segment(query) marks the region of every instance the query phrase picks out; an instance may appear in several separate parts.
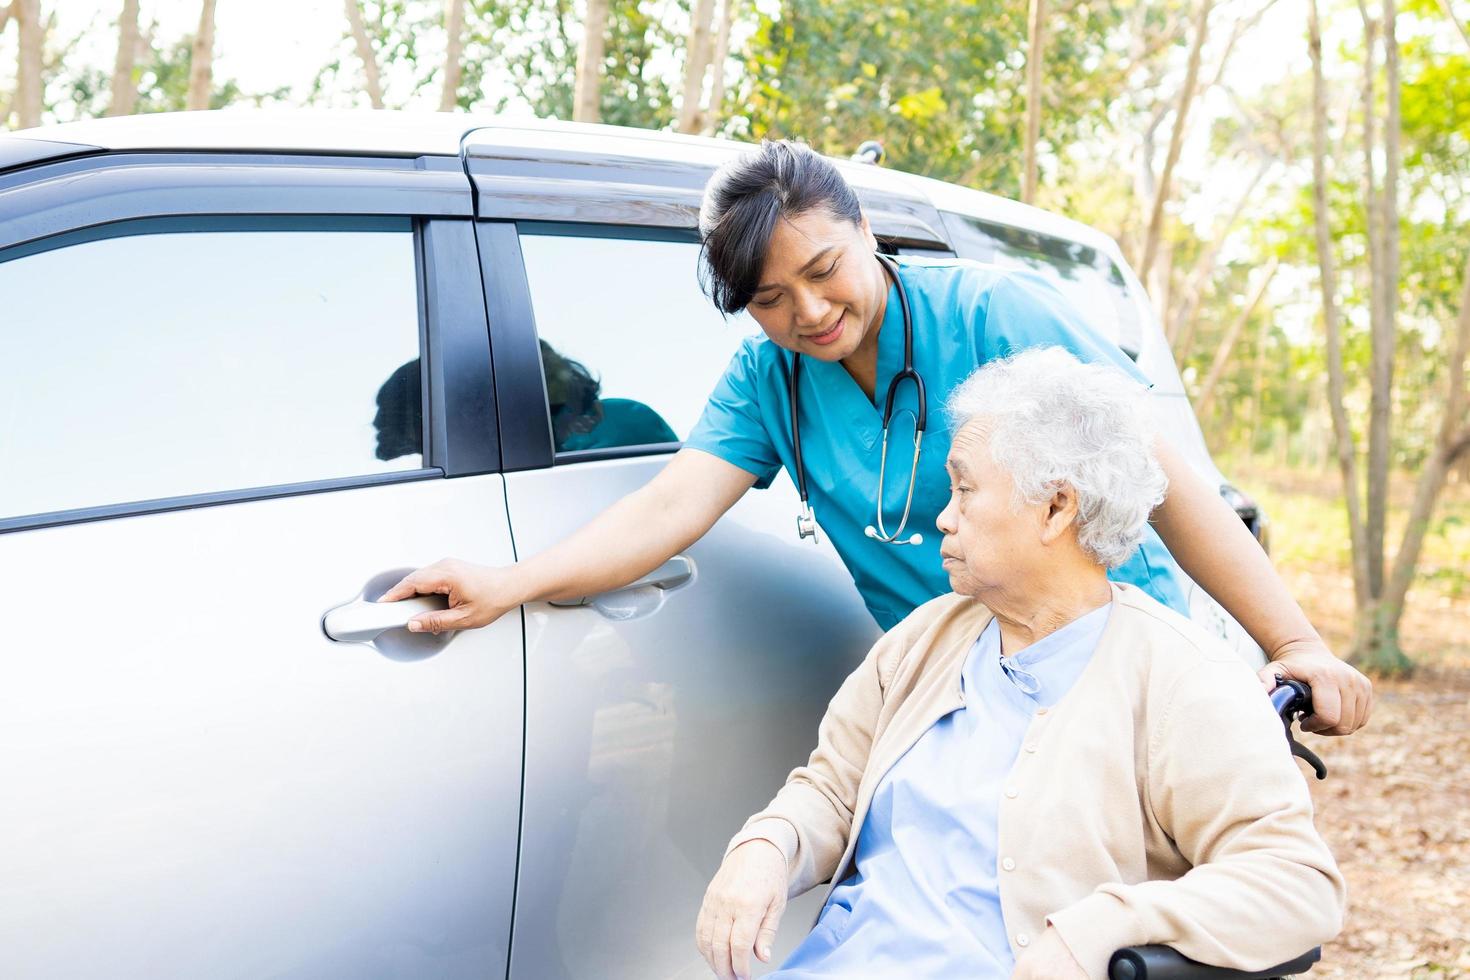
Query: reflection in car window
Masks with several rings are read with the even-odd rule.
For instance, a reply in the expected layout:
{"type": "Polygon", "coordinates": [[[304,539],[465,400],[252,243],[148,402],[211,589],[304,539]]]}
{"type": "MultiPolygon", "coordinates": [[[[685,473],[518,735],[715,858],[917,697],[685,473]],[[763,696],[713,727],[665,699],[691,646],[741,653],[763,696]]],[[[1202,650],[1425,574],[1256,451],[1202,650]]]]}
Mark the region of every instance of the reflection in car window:
{"type": "Polygon", "coordinates": [[[421,404],[418,392],[419,310],[413,233],[408,219],[209,219],[149,219],[61,237],[0,253],[0,292],[6,304],[0,340],[0,517],[421,468],[421,404]]]}
{"type": "Polygon", "coordinates": [[[709,394],[741,340],[758,329],[747,315],[724,319],[701,292],[697,281],[698,243],[691,238],[671,240],[634,229],[609,229],[605,238],[584,226],[522,225],[521,245],[532,295],[557,452],[675,443],[685,437],[698,419],[709,394]],[[568,270],[576,270],[577,288],[568,288],[568,270]]]}
{"type": "Polygon", "coordinates": [[[1120,269],[1107,255],[1090,246],[1025,229],[1008,226],[950,213],[945,216],[957,218],[946,225],[955,236],[958,253],[963,257],[1008,269],[1016,268],[1032,270],[1046,277],[1081,311],[1089,317],[1094,328],[1135,358],[1141,348],[1142,326],[1120,269]]]}

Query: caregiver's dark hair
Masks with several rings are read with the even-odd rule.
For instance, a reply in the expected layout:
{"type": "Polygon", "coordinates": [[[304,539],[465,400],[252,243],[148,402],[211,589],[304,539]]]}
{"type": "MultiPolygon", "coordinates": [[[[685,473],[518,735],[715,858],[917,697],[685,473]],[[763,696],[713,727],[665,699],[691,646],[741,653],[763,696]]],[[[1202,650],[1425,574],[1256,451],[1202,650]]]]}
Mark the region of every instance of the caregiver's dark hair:
{"type": "Polygon", "coordinates": [[[771,237],[778,220],[797,216],[820,206],[834,217],[858,224],[862,216],[857,196],[832,163],[800,142],[764,140],[760,147],[720,167],[706,185],[699,220],[702,243],[700,283],[715,306],[727,315],[744,309],[752,298],[759,281],[771,237]]]}

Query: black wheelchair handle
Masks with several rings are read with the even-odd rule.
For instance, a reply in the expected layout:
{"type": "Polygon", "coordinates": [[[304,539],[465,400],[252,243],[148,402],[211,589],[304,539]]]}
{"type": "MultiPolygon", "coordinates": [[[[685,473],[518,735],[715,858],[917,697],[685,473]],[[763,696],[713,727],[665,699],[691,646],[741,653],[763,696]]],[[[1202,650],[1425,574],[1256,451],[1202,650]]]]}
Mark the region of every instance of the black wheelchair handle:
{"type": "Polygon", "coordinates": [[[1274,980],[1309,971],[1321,958],[1321,948],[1317,947],[1292,960],[1262,971],[1252,972],[1207,965],[1189,959],[1170,947],[1153,945],[1123,948],[1115,952],[1109,961],[1108,980],[1274,980]]]}
{"type": "Polygon", "coordinates": [[[1290,750],[1292,755],[1303,760],[1313,769],[1318,780],[1324,780],[1327,775],[1326,766],[1319,757],[1296,740],[1292,726],[1299,718],[1311,715],[1313,708],[1310,688],[1304,683],[1293,680],[1283,680],[1270,692],[1269,697],[1273,706],[1282,720],[1290,750]]]}

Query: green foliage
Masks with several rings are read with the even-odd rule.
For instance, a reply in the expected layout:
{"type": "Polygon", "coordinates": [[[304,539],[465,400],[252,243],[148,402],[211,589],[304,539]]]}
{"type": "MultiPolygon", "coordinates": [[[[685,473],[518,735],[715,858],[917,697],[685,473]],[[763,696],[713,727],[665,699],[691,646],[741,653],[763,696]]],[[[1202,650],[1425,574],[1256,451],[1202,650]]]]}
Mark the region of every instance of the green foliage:
{"type": "MultiPolygon", "coordinates": [[[[168,46],[151,44],[135,66],[134,76],[139,91],[133,113],[183,111],[187,104],[193,37],[186,35],[168,46]]],[[[65,56],[81,38],[76,38],[62,48],[55,59],[56,69],[48,83],[46,109],[50,117],[60,122],[102,116],[111,105],[111,71],[84,63],[75,64],[65,56]]],[[[286,97],[285,88],[266,93],[246,94],[234,79],[221,79],[215,74],[210,99],[210,108],[220,108],[242,101],[259,102],[286,97]]]]}
{"type": "MultiPolygon", "coordinates": [[[[730,92],[726,112],[729,134],[743,138],[799,137],[825,152],[847,156],[866,138],[883,141],[889,166],[1018,196],[1024,125],[1026,3],[1013,0],[917,0],[901,7],[844,0],[786,0],[774,13],[762,14],[744,53],[746,72],[742,83],[730,92]]],[[[1082,4],[1052,18],[1045,65],[1044,134],[1048,145],[1056,146],[1105,123],[1113,62],[1105,44],[1121,15],[1115,6],[1082,4]]]]}
{"type": "MultiPolygon", "coordinates": [[[[437,60],[421,58],[419,40],[433,30],[442,29],[444,3],[424,0],[359,0],[365,29],[380,69],[385,108],[401,108],[411,98],[432,84],[441,66],[437,60]]],[[[308,104],[321,102],[334,92],[363,92],[363,69],[344,15],[342,40],[336,57],[319,71],[306,97],[308,104]]]]}
{"type": "MultiPolygon", "coordinates": [[[[465,61],[465,78],[458,104],[466,108],[481,106],[501,112],[516,99],[530,106],[538,116],[571,119],[581,24],[578,10],[570,0],[475,0],[470,20],[465,61]]],[[[685,37],[674,26],[687,16],[688,0],[667,0],[656,5],[642,0],[611,0],[608,14],[600,103],[602,123],[656,129],[669,127],[675,118],[679,79],[668,72],[669,65],[679,66],[685,37]]]]}

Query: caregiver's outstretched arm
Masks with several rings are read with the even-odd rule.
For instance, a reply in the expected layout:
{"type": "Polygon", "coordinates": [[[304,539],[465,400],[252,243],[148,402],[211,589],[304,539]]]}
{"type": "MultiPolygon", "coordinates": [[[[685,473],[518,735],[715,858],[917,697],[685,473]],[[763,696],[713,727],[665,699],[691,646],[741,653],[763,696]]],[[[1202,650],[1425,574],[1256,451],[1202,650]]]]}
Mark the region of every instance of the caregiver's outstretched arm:
{"type": "Polygon", "coordinates": [[[544,552],[512,566],[493,567],[447,558],[408,575],[377,601],[397,601],[418,594],[443,594],[449,596],[449,609],[417,615],[408,623],[411,631],[437,632],[482,627],[525,602],[574,598],[612,590],[636,580],[699,539],[756,481],[752,474],[713,455],[695,449],[681,449],[649,483],[613,504],[582,528],[544,552]]]}
{"type": "Polygon", "coordinates": [[[1272,662],[1259,672],[1264,686],[1273,687],[1277,677],[1302,681],[1312,689],[1314,715],[1302,721],[1302,729],[1327,735],[1347,735],[1367,722],[1373,703],[1372,684],[1362,673],[1332,654],[1292,597],[1264,551],[1229,505],[1160,440],[1154,451],[1169,481],[1168,495],[1152,517],[1155,528],[1184,571],[1221,604],[1263,648],[1272,662]]]}

